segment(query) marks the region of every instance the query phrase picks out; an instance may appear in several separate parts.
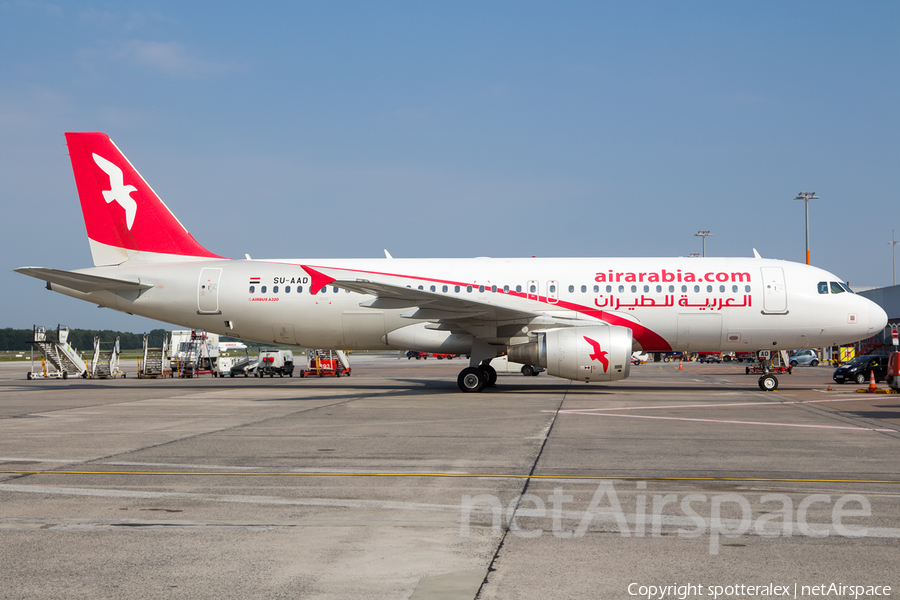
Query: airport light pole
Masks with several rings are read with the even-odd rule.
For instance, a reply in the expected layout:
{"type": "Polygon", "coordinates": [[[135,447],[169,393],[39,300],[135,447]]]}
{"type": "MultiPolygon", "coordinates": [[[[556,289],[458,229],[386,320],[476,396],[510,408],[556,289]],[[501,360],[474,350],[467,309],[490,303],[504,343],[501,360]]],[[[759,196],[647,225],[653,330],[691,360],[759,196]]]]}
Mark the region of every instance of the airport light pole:
{"type": "Polygon", "coordinates": [[[897,245],[900,241],[895,239],[895,233],[892,228],[892,241],[888,243],[892,246],[892,272],[893,274],[892,285],[896,285],[895,249],[897,245]]]}
{"type": "Polygon", "coordinates": [[[713,235],[707,230],[700,230],[695,236],[701,237],[703,241],[702,244],[702,257],[706,257],[705,250],[705,241],[707,236],[713,235]]]}
{"type": "Polygon", "coordinates": [[[808,203],[810,199],[818,199],[814,192],[800,192],[795,198],[795,200],[804,200],[805,204],[806,241],[806,264],[810,266],[809,232],[809,216],[808,203]]]}

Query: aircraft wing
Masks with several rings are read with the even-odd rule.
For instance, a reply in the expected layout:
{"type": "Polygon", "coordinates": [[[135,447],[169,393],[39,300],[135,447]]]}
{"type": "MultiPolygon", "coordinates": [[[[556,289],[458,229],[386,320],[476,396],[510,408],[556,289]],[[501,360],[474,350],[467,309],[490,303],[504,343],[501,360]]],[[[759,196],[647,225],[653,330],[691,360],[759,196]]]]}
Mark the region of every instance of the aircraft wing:
{"type": "Polygon", "coordinates": [[[334,280],[327,285],[377,297],[360,305],[372,308],[395,309],[410,308],[409,312],[402,314],[403,317],[427,320],[454,320],[507,321],[521,319],[529,319],[539,316],[538,313],[513,309],[486,302],[431,292],[388,283],[359,279],[354,280],[334,280]]]}
{"type": "Polygon", "coordinates": [[[120,292],[125,291],[139,291],[152,288],[153,284],[148,283],[137,280],[111,278],[76,272],[39,267],[24,267],[15,269],[16,272],[85,293],[100,291],[120,292]]]}

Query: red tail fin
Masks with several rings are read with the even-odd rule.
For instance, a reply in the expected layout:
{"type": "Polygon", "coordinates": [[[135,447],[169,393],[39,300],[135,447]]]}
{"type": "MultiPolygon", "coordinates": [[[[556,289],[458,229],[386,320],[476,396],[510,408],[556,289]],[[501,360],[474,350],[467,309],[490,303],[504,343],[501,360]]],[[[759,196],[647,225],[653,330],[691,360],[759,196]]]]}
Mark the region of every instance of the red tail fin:
{"type": "Polygon", "coordinates": [[[194,258],[221,258],[202,247],[188,232],[135,169],[107,135],[102,133],[65,133],[95,266],[118,264],[130,259],[152,261],[188,260],[194,258]]]}

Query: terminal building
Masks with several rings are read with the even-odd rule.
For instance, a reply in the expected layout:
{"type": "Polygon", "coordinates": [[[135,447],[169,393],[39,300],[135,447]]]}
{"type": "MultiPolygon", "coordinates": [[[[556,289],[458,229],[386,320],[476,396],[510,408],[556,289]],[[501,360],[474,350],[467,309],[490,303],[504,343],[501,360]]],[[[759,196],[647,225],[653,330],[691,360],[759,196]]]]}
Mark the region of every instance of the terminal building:
{"type": "MultiPolygon", "coordinates": [[[[874,288],[858,292],[858,294],[871,300],[880,306],[888,314],[888,323],[884,331],[872,340],[881,345],[879,349],[886,353],[892,351],[892,331],[900,328],[900,285],[894,285],[888,287],[874,288]]],[[[861,349],[865,342],[860,342],[861,349]]]]}

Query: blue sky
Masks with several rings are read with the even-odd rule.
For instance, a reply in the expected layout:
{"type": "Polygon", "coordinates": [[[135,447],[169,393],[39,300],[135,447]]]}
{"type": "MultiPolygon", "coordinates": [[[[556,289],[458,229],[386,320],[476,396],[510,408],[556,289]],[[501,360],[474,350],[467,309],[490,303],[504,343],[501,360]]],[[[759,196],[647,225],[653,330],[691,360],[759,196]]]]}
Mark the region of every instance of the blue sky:
{"type": "Polygon", "coordinates": [[[755,246],[763,256],[804,261],[804,213],[797,192],[816,191],[810,217],[812,262],[859,286],[891,285],[891,228],[897,228],[900,2],[214,2],[35,2],[0,0],[0,182],[3,308],[0,328],[63,323],[75,327],[144,331],[160,324],[98,308],[44,290],[40,282],[11,272],[20,265],[81,268],[92,264],[62,132],[107,132],[196,238],[217,254],[238,257],[379,257],[387,247],[395,257],[542,256],[682,256],[701,251],[697,230],[708,230],[707,255],[750,256],[755,246]]]}

